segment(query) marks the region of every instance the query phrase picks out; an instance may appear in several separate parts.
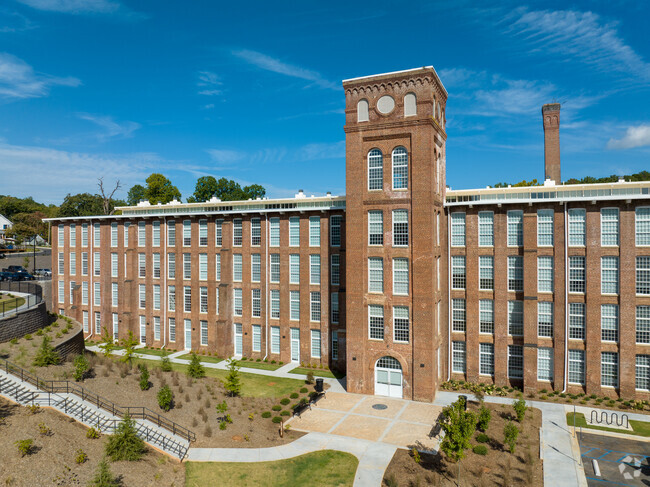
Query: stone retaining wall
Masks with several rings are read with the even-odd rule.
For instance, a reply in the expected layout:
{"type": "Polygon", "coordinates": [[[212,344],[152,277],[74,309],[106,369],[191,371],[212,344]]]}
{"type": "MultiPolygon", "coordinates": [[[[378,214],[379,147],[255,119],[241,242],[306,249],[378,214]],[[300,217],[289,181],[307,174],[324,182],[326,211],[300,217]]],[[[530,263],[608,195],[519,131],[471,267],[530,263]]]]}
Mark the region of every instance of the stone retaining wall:
{"type": "Polygon", "coordinates": [[[6,318],[0,319],[0,343],[8,341],[14,338],[19,338],[29,333],[33,333],[49,324],[49,318],[46,310],[46,306],[45,302],[41,302],[40,304],[33,308],[18,312],[16,315],[6,318]]]}
{"type": "Polygon", "coordinates": [[[82,328],[78,322],[74,322],[76,327],[79,329],[67,340],[54,347],[56,352],[57,352],[63,361],[70,357],[81,354],[85,350],[85,346],[82,328]]]}

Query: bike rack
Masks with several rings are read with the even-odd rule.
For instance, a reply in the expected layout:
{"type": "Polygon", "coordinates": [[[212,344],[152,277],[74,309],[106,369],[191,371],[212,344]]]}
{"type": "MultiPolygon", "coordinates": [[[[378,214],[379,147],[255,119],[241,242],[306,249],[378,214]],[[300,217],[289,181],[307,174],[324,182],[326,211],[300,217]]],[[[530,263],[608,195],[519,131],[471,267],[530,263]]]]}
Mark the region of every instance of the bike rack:
{"type": "Polygon", "coordinates": [[[615,425],[619,427],[624,426],[629,429],[629,420],[628,415],[623,413],[620,418],[620,423],[619,420],[619,416],[617,412],[613,412],[609,413],[606,411],[600,411],[600,417],[597,410],[591,410],[590,421],[592,423],[605,424],[609,426],[615,425]]]}

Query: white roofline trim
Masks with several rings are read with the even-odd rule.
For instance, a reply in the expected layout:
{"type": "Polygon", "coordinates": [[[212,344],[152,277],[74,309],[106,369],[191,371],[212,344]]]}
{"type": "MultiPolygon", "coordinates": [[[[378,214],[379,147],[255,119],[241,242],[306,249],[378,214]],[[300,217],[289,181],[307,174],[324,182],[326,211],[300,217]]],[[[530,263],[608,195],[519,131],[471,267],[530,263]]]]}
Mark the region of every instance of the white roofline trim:
{"type": "Polygon", "coordinates": [[[432,66],[425,66],[417,68],[413,68],[409,69],[383,73],[346,79],[342,80],[342,83],[357,81],[390,75],[394,75],[412,72],[419,71],[426,69],[432,69],[434,72],[438,81],[445,92],[445,94],[449,94],[448,93],[437,72],[435,68],[431,65],[432,66]]]}

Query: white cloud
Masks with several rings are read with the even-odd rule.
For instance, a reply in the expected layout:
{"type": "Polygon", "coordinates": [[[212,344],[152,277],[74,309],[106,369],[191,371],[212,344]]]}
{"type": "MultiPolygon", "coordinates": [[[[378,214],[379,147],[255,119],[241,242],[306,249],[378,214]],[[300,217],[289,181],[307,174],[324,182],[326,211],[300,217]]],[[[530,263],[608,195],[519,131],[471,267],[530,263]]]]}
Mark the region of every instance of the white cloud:
{"type": "Polygon", "coordinates": [[[254,166],[262,164],[284,162],[303,162],[327,159],[345,158],[345,141],[330,143],[313,143],[293,148],[281,147],[274,147],[266,148],[250,151],[242,151],[218,149],[207,149],[206,151],[211,157],[213,161],[223,165],[229,165],[237,163],[246,163],[249,165],[254,166]]]}
{"type": "Polygon", "coordinates": [[[199,95],[209,96],[213,96],[222,94],[222,90],[217,87],[222,85],[219,76],[215,73],[208,71],[200,71],[198,74],[198,78],[197,87],[202,88],[198,92],[199,95]]]}
{"type": "Polygon", "coordinates": [[[283,62],[277,59],[256,51],[242,49],[232,51],[233,55],[258,68],[284,75],[309,81],[322,88],[339,90],[341,86],[326,79],[318,72],[283,62]]]}
{"type": "Polygon", "coordinates": [[[142,127],[140,124],[132,121],[118,122],[114,121],[112,117],[95,115],[84,113],[80,113],[76,115],[81,119],[89,121],[103,128],[104,132],[96,134],[97,138],[102,141],[110,138],[122,137],[127,138],[132,136],[135,131],[142,127]]]}
{"type": "Polygon", "coordinates": [[[646,81],[650,80],[650,64],[644,61],[642,57],[619,36],[616,22],[606,23],[594,12],[564,11],[529,11],[524,7],[515,10],[508,20],[513,20],[507,29],[524,40],[538,47],[542,51],[562,56],[563,60],[577,60],[603,71],[611,72],[616,71],[646,81]]]}
{"type": "Polygon", "coordinates": [[[32,67],[24,61],[8,53],[0,53],[0,99],[21,99],[48,96],[51,87],[57,85],[75,87],[80,85],[81,81],[73,77],[62,78],[48,75],[35,73],[32,67]]]}
{"type": "Polygon", "coordinates": [[[118,11],[121,7],[120,3],[108,0],[16,0],[22,3],[36,9],[48,11],[77,14],[84,13],[113,13],[118,11]]]}
{"type": "Polygon", "coordinates": [[[210,156],[213,161],[221,164],[228,165],[238,162],[246,157],[246,153],[238,151],[233,150],[219,149],[207,149],[206,151],[210,156]]]}
{"type": "Polygon", "coordinates": [[[650,146],[650,125],[646,124],[642,124],[635,127],[629,127],[626,131],[624,136],[620,139],[616,139],[612,138],[608,141],[607,146],[608,149],[628,149],[646,146],[650,146]]]}
{"type": "Polygon", "coordinates": [[[0,33],[6,33],[23,31],[32,29],[36,27],[35,24],[26,17],[19,13],[0,10],[0,29],[0,33]]]}

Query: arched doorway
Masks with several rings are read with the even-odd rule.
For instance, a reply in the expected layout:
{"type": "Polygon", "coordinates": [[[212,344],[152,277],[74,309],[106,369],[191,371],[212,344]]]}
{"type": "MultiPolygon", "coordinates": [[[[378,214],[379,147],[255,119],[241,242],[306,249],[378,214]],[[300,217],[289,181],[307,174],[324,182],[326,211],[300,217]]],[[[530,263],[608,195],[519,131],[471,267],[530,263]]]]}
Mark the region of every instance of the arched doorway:
{"type": "Polygon", "coordinates": [[[388,356],[384,356],[377,361],[375,367],[375,395],[379,395],[399,398],[403,398],[402,389],[402,369],[399,361],[392,357],[388,356]]]}

